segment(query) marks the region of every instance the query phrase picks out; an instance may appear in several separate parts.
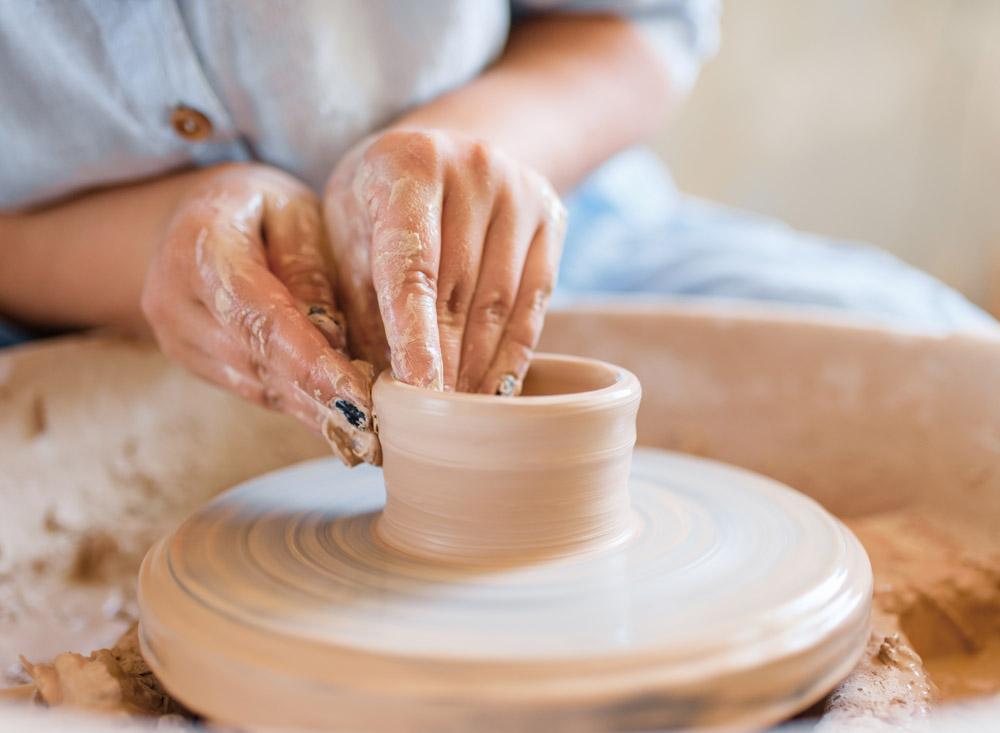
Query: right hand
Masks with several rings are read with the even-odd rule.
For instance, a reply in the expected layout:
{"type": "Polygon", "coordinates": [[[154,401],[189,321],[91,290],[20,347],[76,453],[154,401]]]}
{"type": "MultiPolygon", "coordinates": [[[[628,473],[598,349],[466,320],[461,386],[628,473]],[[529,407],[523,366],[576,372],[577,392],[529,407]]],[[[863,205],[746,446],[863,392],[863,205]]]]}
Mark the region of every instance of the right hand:
{"type": "Polygon", "coordinates": [[[323,434],[345,463],[380,462],[379,444],[374,434],[370,393],[373,372],[367,363],[354,361],[345,353],[346,337],[343,320],[335,306],[334,294],[324,256],[327,247],[317,198],[304,184],[276,169],[252,164],[222,166],[184,197],[168,225],[149,267],[142,296],[142,309],[163,351],[194,373],[253,402],[291,414],[323,434]]]}
{"type": "Polygon", "coordinates": [[[338,293],[351,326],[352,351],[380,367],[391,365],[394,377],[412,385],[465,392],[508,395],[519,393],[539,338],[558,269],[566,220],[565,210],[551,184],[542,175],[486,142],[451,130],[397,127],[366,138],[345,154],[330,177],[324,196],[324,213],[337,267],[338,293]]]}

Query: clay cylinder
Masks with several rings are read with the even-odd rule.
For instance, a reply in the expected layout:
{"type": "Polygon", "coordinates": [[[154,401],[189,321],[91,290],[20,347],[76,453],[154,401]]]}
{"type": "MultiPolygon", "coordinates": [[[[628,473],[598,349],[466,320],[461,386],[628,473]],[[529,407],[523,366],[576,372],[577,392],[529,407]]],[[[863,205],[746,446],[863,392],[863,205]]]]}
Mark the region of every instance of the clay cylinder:
{"type": "Polygon", "coordinates": [[[635,421],[641,394],[638,378],[622,368],[596,360],[541,354],[534,357],[520,397],[505,397],[434,391],[404,385],[383,372],[372,391],[382,449],[387,501],[376,530],[382,541],[395,549],[425,559],[474,564],[514,562],[534,557],[575,553],[609,546],[629,536],[633,521],[629,505],[628,477],[635,438],[635,421]]]}

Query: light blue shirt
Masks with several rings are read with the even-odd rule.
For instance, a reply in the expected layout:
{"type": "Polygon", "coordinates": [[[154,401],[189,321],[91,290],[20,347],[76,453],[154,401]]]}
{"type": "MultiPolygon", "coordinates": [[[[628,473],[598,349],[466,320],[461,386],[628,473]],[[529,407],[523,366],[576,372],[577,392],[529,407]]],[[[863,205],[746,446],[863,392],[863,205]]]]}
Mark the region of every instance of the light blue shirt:
{"type": "Polygon", "coordinates": [[[319,190],[340,156],[356,141],[404,112],[472,79],[499,56],[509,33],[512,13],[539,10],[612,10],[631,16],[660,52],[678,88],[691,86],[700,59],[715,47],[717,4],[712,0],[576,0],[522,0],[512,5],[505,0],[73,0],[0,0],[0,209],[39,204],[80,190],[153,176],[186,166],[255,159],[283,168],[319,190]],[[198,110],[211,120],[212,134],[202,142],[186,139],[170,126],[171,112],[180,104],[198,110]]]}
{"type": "MultiPolygon", "coordinates": [[[[691,87],[702,59],[716,49],[719,5],[716,0],[72,0],[0,0],[0,209],[40,204],[89,188],[159,175],[186,166],[255,159],[286,169],[319,190],[345,149],[406,111],[472,79],[500,55],[515,15],[543,10],[616,12],[631,18],[657,49],[677,94],[691,87]],[[198,110],[211,120],[211,135],[200,142],[184,138],[169,122],[178,104],[198,110]]],[[[995,329],[997,323],[949,288],[880,251],[801,234],[779,223],[681,196],[655,156],[630,150],[605,164],[567,202],[571,214],[557,292],[565,298],[598,292],[635,296],[756,300],[851,313],[886,324],[924,330],[995,329]]],[[[0,344],[22,337],[0,325],[0,344]]]]}

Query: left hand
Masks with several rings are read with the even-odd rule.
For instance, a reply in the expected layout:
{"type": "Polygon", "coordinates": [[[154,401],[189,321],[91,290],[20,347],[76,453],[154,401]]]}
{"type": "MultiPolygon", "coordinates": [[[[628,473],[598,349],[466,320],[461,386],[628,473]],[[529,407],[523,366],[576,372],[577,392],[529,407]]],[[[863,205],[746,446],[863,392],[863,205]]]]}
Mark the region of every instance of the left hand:
{"type": "Polygon", "coordinates": [[[229,164],[206,170],[198,182],[183,194],[159,238],[148,268],[141,302],[145,316],[163,352],[196,374],[251,401],[293,415],[323,435],[340,458],[350,466],[363,461],[378,464],[381,456],[371,417],[371,366],[352,360],[345,352],[346,341],[324,257],[325,242],[317,197],[303,183],[281,171],[259,164],[229,164]]]}
{"type": "Polygon", "coordinates": [[[546,178],[483,142],[447,130],[395,129],[367,138],[346,154],[329,179],[324,199],[324,214],[338,272],[338,295],[349,324],[348,332],[352,353],[381,367],[390,364],[397,379],[417,386],[472,392],[508,394],[518,393],[542,328],[545,313],[555,282],[565,229],[565,209],[546,178]]]}

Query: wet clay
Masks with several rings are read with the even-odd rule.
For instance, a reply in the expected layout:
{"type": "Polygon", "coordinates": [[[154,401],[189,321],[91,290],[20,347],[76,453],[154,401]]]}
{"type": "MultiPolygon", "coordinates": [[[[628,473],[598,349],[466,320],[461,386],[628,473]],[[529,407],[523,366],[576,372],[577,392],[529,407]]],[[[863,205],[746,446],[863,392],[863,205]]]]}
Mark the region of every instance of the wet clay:
{"type": "Polygon", "coordinates": [[[813,703],[851,670],[867,642],[872,579],[867,558],[854,536],[814,502],[774,481],[717,463],[650,449],[638,450],[628,473],[639,387],[633,375],[610,365],[566,357],[539,356],[537,378],[527,377],[527,397],[509,398],[434,392],[379,379],[374,395],[382,440],[386,490],[376,468],[347,470],[328,460],[311,462],[258,478],[214,500],[150,550],[140,574],[140,641],[147,661],[173,695],[213,721],[234,725],[339,726],[378,730],[460,729],[489,719],[491,729],[570,727],[633,728],[770,723],[813,703]]]}

